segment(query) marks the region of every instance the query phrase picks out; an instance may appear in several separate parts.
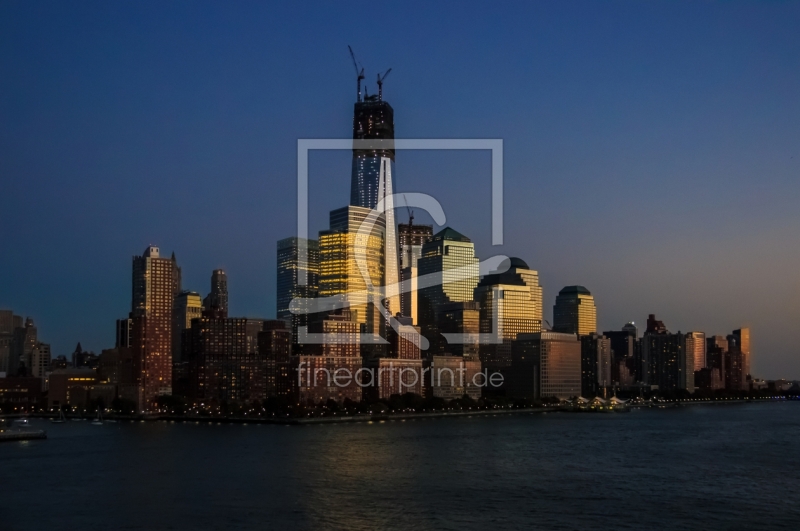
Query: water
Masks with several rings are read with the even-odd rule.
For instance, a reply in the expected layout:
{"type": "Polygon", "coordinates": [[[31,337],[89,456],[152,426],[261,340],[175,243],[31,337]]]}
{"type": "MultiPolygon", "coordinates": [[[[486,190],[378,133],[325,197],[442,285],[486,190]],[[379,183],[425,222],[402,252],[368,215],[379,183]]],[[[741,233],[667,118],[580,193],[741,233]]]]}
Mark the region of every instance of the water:
{"type": "Polygon", "coordinates": [[[672,529],[800,529],[797,489],[800,484],[800,403],[747,404],[698,406],[674,410],[644,410],[623,414],[578,414],[556,413],[344,425],[291,426],[148,423],[91,425],[87,422],[38,423],[48,431],[49,440],[0,444],[0,530],[70,530],[411,529],[672,529]]]}

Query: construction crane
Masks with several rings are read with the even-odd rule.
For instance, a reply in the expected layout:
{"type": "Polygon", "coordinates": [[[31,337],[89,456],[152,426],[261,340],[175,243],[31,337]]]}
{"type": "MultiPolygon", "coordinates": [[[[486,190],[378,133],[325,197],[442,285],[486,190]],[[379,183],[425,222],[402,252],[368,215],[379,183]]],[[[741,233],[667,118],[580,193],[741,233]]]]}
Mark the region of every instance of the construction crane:
{"type": "Polygon", "coordinates": [[[378,94],[378,100],[382,102],[382,88],[383,82],[387,76],[388,76],[392,69],[393,68],[389,68],[388,70],[381,75],[380,72],[377,76],[378,94]]]}
{"type": "Polygon", "coordinates": [[[358,97],[357,101],[360,102],[362,101],[361,94],[361,80],[365,79],[364,70],[363,66],[359,71],[359,66],[361,66],[357,61],[354,54],[352,48],[348,45],[349,52],[353,61],[357,76],[357,89],[358,97]]]}
{"type": "Polygon", "coordinates": [[[414,220],[413,210],[411,210],[407,202],[405,194],[403,194],[404,203],[405,203],[409,216],[409,226],[413,226],[413,218],[414,220]]]}

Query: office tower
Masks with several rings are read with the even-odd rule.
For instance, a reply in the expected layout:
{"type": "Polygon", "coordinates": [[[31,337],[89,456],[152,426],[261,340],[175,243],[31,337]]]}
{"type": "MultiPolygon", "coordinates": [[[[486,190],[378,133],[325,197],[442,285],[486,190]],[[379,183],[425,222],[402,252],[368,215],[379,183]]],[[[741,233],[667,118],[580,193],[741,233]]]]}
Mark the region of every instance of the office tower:
{"type": "Polygon", "coordinates": [[[581,396],[600,396],[612,385],[611,371],[612,359],[611,340],[603,335],[594,333],[580,337],[581,345],[581,396]]]}
{"type": "Polygon", "coordinates": [[[212,272],[211,283],[211,290],[202,302],[203,310],[207,316],[215,318],[228,318],[228,299],[227,276],[224,270],[218,269],[212,272]]]}
{"type": "Polygon", "coordinates": [[[362,390],[357,381],[356,374],[362,367],[362,360],[358,341],[361,325],[351,318],[351,312],[347,310],[336,310],[325,314],[316,314],[309,324],[309,330],[313,333],[327,334],[333,338],[323,343],[307,346],[303,354],[292,358],[292,369],[290,373],[292,385],[292,397],[296,403],[307,404],[317,404],[332,400],[339,403],[348,400],[361,402],[362,390]],[[333,378],[338,371],[344,377],[337,381],[333,378]],[[351,378],[343,378],[348,374],[351,378]]]}
{"type": "Polygon", "coordinates": [[[494,272],[482,278],[474,291],[474,297],[480,306],[480,332],[484,334],[497,333],[502,343],[488,343],[480,345],[481,360],[484,366],[496,370],[511,366],[511,345],[519,333],[541,333],[542,311],[542,290],[539,284],[538,272],[530,269],[524,261],[518,258],[510,258],[507,269],[504,273],[494,272]]]}
{"type": "Polygon", "coordinates": [[[737,343],[740,347],[743,359],[742,366],[745,379],[750,379],[751,373],[751,365],[750,329],[747,326],[733,331],[733,335],[737,337],[737,343]]]}
{"type": "Polygon", "coordinates": [[[158,396],[172,394],[172,329],[173,311],[175,296],[180,292],[181,274],[173,253],[171,258],[161,258],[158,246],[149,246],[141,256],[134,256],[132,262],[132,305],[131,318],[133,319],[131,344],[136,362],[136,373],[140,399],[138,405],[141,410],[152,409],[158,396]]]}
{"type": "Polygon", "coordinates": [[[186,336],[187,342],[188,366],[190,397],[195,403],[216,404],[249,404],[256,400],[263,401],[267,396],[267,365],[265,357],[258,350],[258,334],[263,328],[263,320],[242,318],[202,317],[195,320],[186,336]]]}
{"type": "Polygon", "coordinates": [[[182,337],[187,329],[191,328],[192,320],[202,317],[203,302],[199,293],[193,291],[183,290],[175,298],[173,317],[172,341],[173,363],[178,363],[182,362],[182,337]]]}
{"type": "Polygon", "coordinates": [[[512,366],[510,372],[509,390],[511,395],[536,400],[551,398],[566,399],[581,395],[581,343],[577,335],[554,332],[540,332],[532,334],[520,334],[512,346],[512,366]]]}
{"type": "Polygon", "coordinates": [[[413,323],[418,324],[418,288],[417,284],[418,270],[418,260],[421,256],[422,246],[433,238],[433,228],[429,225],[413,225],[413,215],[410,215],[409,224],[398,224],[398,231],[400,250],[400,280],[410,284],[400,296],[400,311],[402,315],[411,317],[413,323]]]}
{"type": "MultiPolygon", "coordinates": [[[[320,265],[319,244],[317,240],[302,239],[297,237],[290,237],[277,241],[277,278],[276,317],[290,323],[294,346],[297,350],[298,327],[307,327],[308,319],[308,313],[292,314],[289,308],[293,299],[309,299],[317,297],[319,286],[319,269],[320,265]],[[305,248],[305,252],[301,252],[301,247],[305,248]]],[[[304,308],[308,310],[308,303],[302,303],[304,308]]]]}
{"type": "Polygon", "coordinates": [[[596,320],[596,309],[594,299],[589,290],[582,286],[567,286],[560,291],[557,297],[553,312],[553,331],[582,335],[586,335],[597,331],[596,320]]]}
{"type": "Polygon", "coordinates": [[[687,352],[685,335],[681,333],[671,334],[661,321],[656,320],[655,316],[651,314],[648,319],[648,327],[642,339],[642,354],[643,362],[647,369],[647,384],[658,386],[659,391],[683,391],[694,392],[694,352],[687,352]]]}
{"type": "Polygon", "coordinates": [[[382,100],[382,89],[377,96],[367,97],[362,102],[360,96],[354,106],[353,133],[354,144],[351,181],[351,192],[350,205],[370,209],[376,209],[380,200],[385,201],[381,217],[385,228],[383,257],[384,281],[387,287],[385,304],[392,316],[400,312],[400,301],[396,286],[400,279],[399,271],[397,239],[394,208],[392,171],[395,157],[393,109],[388,103],[382,100]],[[384,140],[390,142],[379,149],[358,147],[354,141],[384,140]]]}
{"type": "Polygon", "coordinates": [[[431,348],[435,351],[441,340],[438,334],[436,318],[441,306],[453,302],[467,302],[473,300],[475,288],[479,281],[479,259],[475,256],[474,245],[469,238],[447,226],[422,246],[422,255],[418,261],[419,277],[430,276],[432,280],[418,290],[419,312],[419,321],[423,334],[431,343],[431,348]]]}
{"type": "Polygon", "coordinates": [[[292,388],[290,379],[296,375],[291,372],[292,350],[292,329],[285,320],[278,319],[276,320],[264,320],[262,330],[257,334],[259,352],[266,364],[266,380],[265,384],[267,397],[272,396],[277,396],[284,399],[290,398],[292,388]]]}
{"type": "Polygon", "coordinates": [[[611,380],[613,385],[623,389],[629,389],[636,381],[642,381],[640,374],[642,370],[638,367],[639,363],[637,330],[633,322],[627,324],[619,331],[606,331],[602,334],[609,339],[612,356],[611,369],[611,380]]]}
{"type": "Polygon", "coordinates": [[[686,348],[687,352],[692,352],[692,356],[694,361],[693,371],[698,371],[705,367],[706,367],[706,340],[705,333],[701,332],[688,332],[686,335],[686,348]]]}
{"type": "Polygon", "coordinates": [[[354,206],[349,206],[330,212],[330,230],[319,232],[319,297],[326,297],[344,295],[349,304],[350,319],[360,324],[366,334],[380,334],[384,321],[376,305],[383,305],[384,264],[383,260],[385,224],[383,218],[378,218],[372,227],[364,227],[364,233],[359,233],[362,224],[370,213],[370,209],[354,206]],[[365,268],[366,280],[362,272],[361,265],[365,268]],[[363,264],[359,264],[358,256],[362,256],[363,264]]]}
{"type": "Polygon", "coordinates": [[[478,339],[480,332],[480,305],[476,301],[454,302],[439,305],[436,319],[438,330],[441,334],[459,334],[467,336],[464,343],[442,342],[437,345],[438,351],[429,348],[427,357],[440,353],[467,358],[474,360],[480,360],[480,347],[478,339]]]}
{"type": "Polygon", "coordinates": [[[118,319],[116,322],[116,335],[115,348],[129,348],[131,345],[132,329],[133,321],[130,317],[125,319],[118,319]]]}

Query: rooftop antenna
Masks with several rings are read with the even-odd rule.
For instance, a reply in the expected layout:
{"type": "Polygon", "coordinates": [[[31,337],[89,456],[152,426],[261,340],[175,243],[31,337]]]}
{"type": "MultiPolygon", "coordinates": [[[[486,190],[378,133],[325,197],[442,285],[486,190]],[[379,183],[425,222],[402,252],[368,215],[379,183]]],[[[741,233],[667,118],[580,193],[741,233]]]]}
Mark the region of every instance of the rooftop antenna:
{"type": "Polygon", "coordinates": [[[357,90],[358,96],[357,101],[360,102],[362,101],[361,94],[361,80],[365,79],[363,66],[359,69],[361,65],[357,61],[354,54],[352,49],[348,44],[348,49],[350,53],[351,57],[353,61],[357,76],[357,90]]]}
{"type": "Polygon", "coordinates": [[[393,68],[389,68],[388,70],[381,75],[380,72],[377,76],[378,92],[378,100],[382,102],[382,88],[383,82],[387,76],[388,76],[392,69],[393,68]]]}

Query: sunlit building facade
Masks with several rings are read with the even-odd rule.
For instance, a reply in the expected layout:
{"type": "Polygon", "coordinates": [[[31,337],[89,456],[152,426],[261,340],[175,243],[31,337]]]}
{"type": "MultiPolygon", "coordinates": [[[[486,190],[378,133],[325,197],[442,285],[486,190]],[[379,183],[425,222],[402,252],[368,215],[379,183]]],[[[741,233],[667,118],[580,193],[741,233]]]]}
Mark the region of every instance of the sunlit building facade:
{"type": "Polygon", "coordinates": [[[453,302],[465,302],[473,300],[475,288],[479,281],[479,260],[475,255],[474,245],[470,239],[451,228],[447,227],[433,236],[432,240],[422,246],[422,255],[418,261],[419,277],[430,276],[430,280],[426,280],[426,285],[419,288],[419,323],[424,334],[433,345],[439,342],[436,324],[436,317],[441,306],[453,302]]]}
{"type": "Polygon", "coordinates": [[[494,273],[484,276],[475,289],[474,296],[480,307],[480,332],[484,334],[496,333],[499,337],[500,343],[484,343],[480,345],[481,360],[484,366],[492,368],[503,368],[511,365],[511,345],[518,335],[542,332],[542,289],[539,283],[538,272],[530,269],[524,261],[518,258],[510,258],[509,268],[504,273],[494,273]]]}
{"type": "Polygon", "coordinates": [[[704,332],[688,332],[686,335],[686,351],[692,353],[693,361],[693,371],[699,371],[706,367],[706,337],[704,332]]]}
{"type": "Polygon", "coordinates": [[[132,332],[131,347],[134,353],[136,376],[141,402],[138,407],[143,410],[153,409],[157,396],[172,394],[172,339],[173,313],[175,298],[180,291],[181,283],[181,273],[173,253],[171,258],[161,258],[158,246],[149,246],[142,255],[133,257],[132,298],[132,332]]]}
{"type": "Polygon", "coordinates": [[[586,335],[597,331],[595,301],[589,290],[582,286],[577,285],[564,287],[558,294],[553,312],[553,329],[558,332],[582,335],[586,335]]]}
{"type": "Polygon", "coordinates": [[[418,271],[418,261],[421,256],[423,245],[433,238],[433,228],[429,225],[416,225],[410,223],[398,225],[400,272],[400,281],[409,284],[404,292],[400,293],[400,311],[402,315],[411,317],[414,324],[419,324],[418,305],[418,287],[417,283],[418,271]]]}
{"type": "Polygon", "coordinates": [[[576,335],[554,332],[540,332],[532,334],[520,334],[512,346],[512,368],[508,387],[510,395],[537,400],[545,398],[566,399],[581,395],[581,343],[576,335]]]}
{"type": "Polygon", "coordinates": [[[185,331],[191,328],[192,320],[202,317],[203,302],[199,293],[185,290],[180,292],[175,299],[173,318],[173,328],[172,332],[173,340],[173,363],[178,363],[182,362],[182,338],[185,331]]]}
{"type": "Polygon", "coordinates": [[[351,319],[361,325],[365,334],[381,334],[383,321],[376,304],[383,304],[384,262],[384,220],[378,217],[372,227],[364,227],[363,231],[359,232],[371,210],[367,208],[350,206],[330,212],[330,230],[319,232],[319,297],[327,297],[338,295],[345,295],[348,302],[351,319]],[[358,255],[364,263],[359,264],[358,255]]]}

